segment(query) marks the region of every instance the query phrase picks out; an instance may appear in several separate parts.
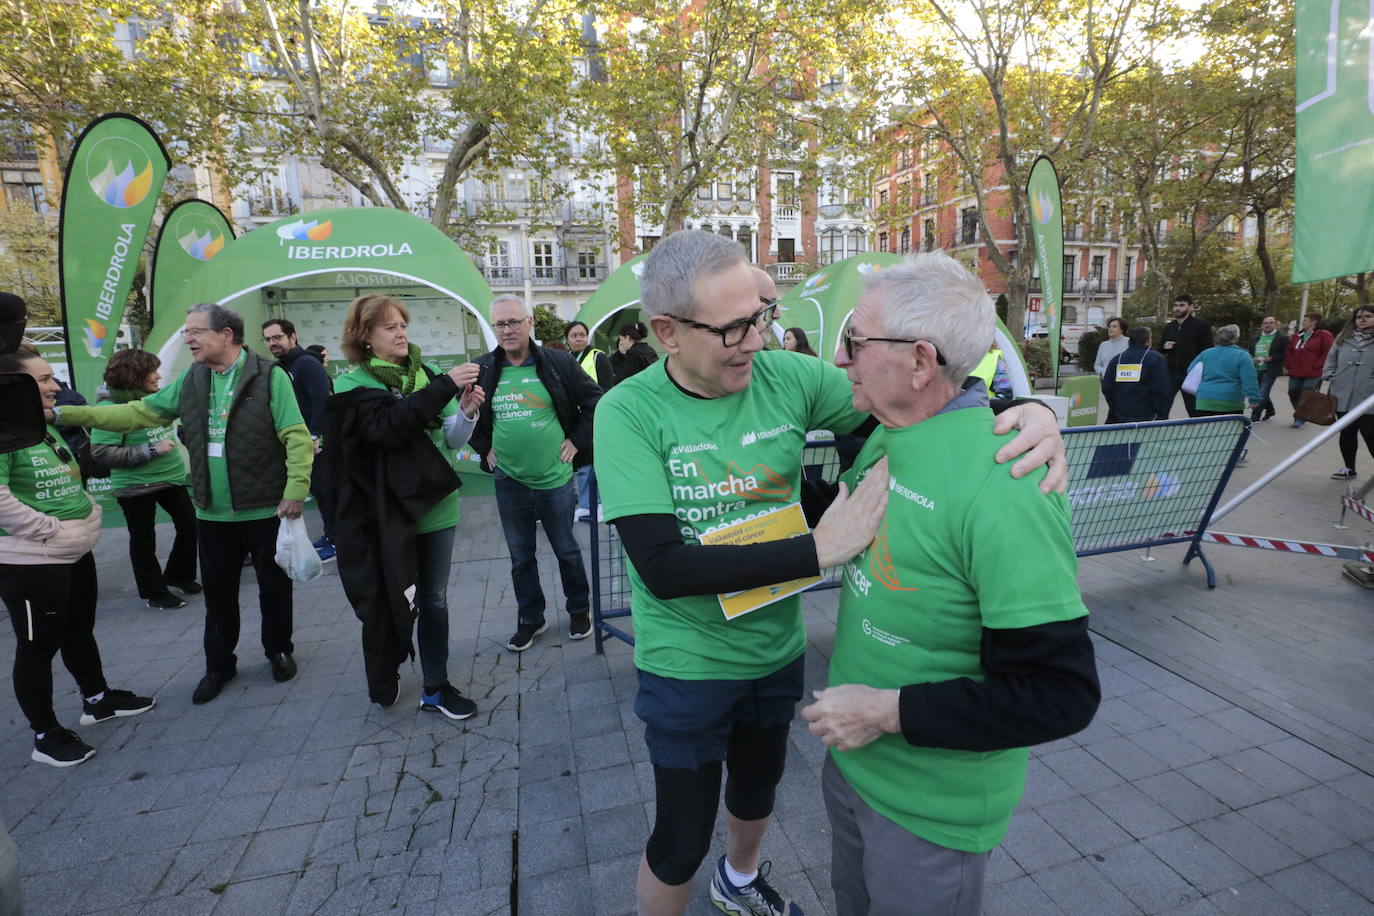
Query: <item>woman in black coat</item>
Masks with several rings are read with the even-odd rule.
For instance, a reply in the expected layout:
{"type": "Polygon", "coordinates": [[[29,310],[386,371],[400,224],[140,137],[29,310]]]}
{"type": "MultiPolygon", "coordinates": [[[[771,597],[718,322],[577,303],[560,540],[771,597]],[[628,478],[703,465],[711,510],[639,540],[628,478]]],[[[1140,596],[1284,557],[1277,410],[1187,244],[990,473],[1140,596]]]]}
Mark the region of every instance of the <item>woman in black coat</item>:
{"type": "Polygon", "coordinates": [[[610,362],[618,383],[636,374],[654,363],[658,358],[658,354],[645,342],[649,332],[641,321],[620,326],[618,341],[618,352],[610,356],[610,362]]]}

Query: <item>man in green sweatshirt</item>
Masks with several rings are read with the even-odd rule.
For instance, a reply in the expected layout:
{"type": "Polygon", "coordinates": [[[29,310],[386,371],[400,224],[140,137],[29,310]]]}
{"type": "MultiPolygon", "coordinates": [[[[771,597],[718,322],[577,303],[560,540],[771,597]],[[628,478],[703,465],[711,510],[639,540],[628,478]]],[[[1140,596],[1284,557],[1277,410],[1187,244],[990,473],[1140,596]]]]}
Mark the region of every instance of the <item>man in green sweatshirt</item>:
{"type": "Polygon", "coordinates": [[[240,631],[239,584],[244,557],[251,554],[259,586],[263,647],[276,682],[289,681],[296,673],[292,641],[292,584],[273,559],[280,518],[299,518],[308,491],[313,457],[312,441],[286,372],[245,347],[242,317],[227,308],[209,303],[192,306],[182,333],[195,363],[169,386],[141,400],[119,405],[55,408],[61,423],[123,432],[163,425],[179,418],[190,459],[192,495],[198,518],[198,547],[206,599],[205,649],[208,669],[193,693],[193,703],[208,703],[237,672],[235,651],[240,631]]]}

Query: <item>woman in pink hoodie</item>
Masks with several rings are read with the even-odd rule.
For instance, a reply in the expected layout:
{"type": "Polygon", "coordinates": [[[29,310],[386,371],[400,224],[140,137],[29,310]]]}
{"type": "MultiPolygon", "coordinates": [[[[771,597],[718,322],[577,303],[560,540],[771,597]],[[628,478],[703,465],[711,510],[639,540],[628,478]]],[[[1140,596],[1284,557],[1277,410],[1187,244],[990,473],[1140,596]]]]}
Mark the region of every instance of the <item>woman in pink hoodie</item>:
{"type": "MultiPolygon", "coordinates": [[[[32,760],[58,767],[74,766],[90,758],[96,750],[58,722],[52,705],[52,659],[60,651],[83,696],[82,726],[139,714],[154,707],[154,699],[107,687],[94,634],[97,593],[96,566],[91,551],[100,534],[101,510],[85,491],[80,467],[54,427],[48,425],[43,443],[0,455],[0,599],[9,612],[17,639],[13,672],[15,695],[36,736],[32,760]]],[[[53,407],[59,388],[50,365],[32,349],[24,348],[0,357],[0,373],[26,373],[36,381],[44,407],[53,407]]]]}

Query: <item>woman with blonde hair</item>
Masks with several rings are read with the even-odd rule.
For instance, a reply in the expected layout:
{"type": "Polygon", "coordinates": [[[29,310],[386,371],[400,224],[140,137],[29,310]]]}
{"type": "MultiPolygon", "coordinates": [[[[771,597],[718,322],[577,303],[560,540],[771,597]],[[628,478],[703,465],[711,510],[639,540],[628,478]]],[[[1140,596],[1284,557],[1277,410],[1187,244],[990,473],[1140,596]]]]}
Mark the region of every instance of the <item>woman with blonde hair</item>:
{"type": "Polygon", "coordinates": [[[386,295],[364,295],[349,304],[341,346],[354,368],[337,377],[326,412],[322,460],[328,497],[333,503],[333,524],[341,581],[361,623],[364,659],[370,698],[382,707],[392,706],[399,694],[399,665],[413,654],[411,634],[418,613],[417,639],[423,682],[419,708],[457,720],[472,716],[477,706],[449,683],[447,669],[449,642],[447,590],[459,509],[455,451],[466,443],[485,395],[477,383],[477,365],[467,362],[442,373],[423,361],[419,348],[408,341],[409,312],[400,300],[386,295]],[[414,585],[413,605],[406,592],[414,585]]]}

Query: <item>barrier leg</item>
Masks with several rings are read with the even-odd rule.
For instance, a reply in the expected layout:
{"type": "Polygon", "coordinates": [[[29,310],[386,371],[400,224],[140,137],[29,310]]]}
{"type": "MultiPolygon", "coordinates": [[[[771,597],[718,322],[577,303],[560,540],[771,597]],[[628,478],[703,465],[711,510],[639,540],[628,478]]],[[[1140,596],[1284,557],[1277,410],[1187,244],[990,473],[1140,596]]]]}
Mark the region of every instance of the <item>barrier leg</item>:
{"type": "Polygon", "coordinates": [[[1191,543],[1183,561],[1183,565],[1187,566],[1195,556],[1200,560],[1204,567],[1206,574],[1207,583],[1208,587],[1214,589],[1216,586],[1216,576],[1213,568],[1203,552],[1200,544],[1197,540],[1191,543]]]}
{"type": "MultiPolygon", "coordinates": [[[[589,518],[589,528],[591,533],[590,544],[591,585],[592,593],[592,625],[596,655],[604,655],[604,638],[602,616],[602,598],[600,560],[600,547],[601,527],[594,512],[589,518]]],[[[589,505],[595,507],[599,505],[599,495],[594,477],[589,480],[589,505]]]]}

